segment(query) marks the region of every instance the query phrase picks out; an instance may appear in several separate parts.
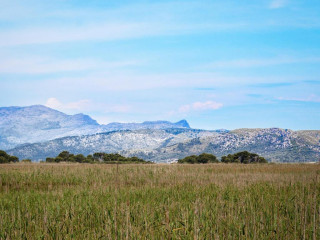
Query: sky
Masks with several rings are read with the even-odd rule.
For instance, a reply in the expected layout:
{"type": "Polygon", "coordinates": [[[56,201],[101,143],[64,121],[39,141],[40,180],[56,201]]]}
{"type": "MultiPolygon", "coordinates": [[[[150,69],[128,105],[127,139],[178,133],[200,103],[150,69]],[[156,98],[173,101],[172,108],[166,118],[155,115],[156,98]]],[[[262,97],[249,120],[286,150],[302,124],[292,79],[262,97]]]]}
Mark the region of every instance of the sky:
{"type": "Polygon", "coordinates": [[[185,118],[193,128],[210,129],[261,128],[276,127],[295,130],[304,129],[320,129],[320,0],[279,0],[171,1],[56,0],[52,1],[32,0],[25,1],[9,0],[0,0],[0,107],[42,104],[69,114],[84,113],[104,124],[112,122],[137,122],[157,120],[178,121],[185,118]]]}

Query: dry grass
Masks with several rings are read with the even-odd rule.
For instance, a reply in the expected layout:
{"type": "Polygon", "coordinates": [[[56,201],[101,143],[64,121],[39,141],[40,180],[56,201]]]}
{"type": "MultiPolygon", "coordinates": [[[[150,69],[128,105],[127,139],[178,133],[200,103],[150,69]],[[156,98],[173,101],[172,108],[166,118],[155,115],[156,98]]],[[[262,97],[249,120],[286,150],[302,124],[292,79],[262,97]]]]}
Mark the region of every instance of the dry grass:
{"type": "Polygon", "coordinates": [[[111,239],[315,239],[320,239],[320,165],[277,164],[249,165],[225,164],[195,165],[144,165],[62,164],[9,164],[0,166],[0,239],[111,239]]]}

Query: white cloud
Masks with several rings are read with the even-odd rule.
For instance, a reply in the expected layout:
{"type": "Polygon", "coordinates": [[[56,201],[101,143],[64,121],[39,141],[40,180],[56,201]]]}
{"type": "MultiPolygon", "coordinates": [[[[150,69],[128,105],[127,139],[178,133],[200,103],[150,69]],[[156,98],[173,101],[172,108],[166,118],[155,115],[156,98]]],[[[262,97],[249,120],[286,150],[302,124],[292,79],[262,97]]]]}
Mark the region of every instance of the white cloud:
{"type": "Polygon", "coordinates": [[[85,99],[79,100],[79,101],[63,103],[56,98],[50,98],[46,101],[45,106],[65,112],[71,113],[84,112],[94,111],[102,113],[126,113],[130,111],[131,107],[127,105],[113,104],[100,103],[92,102],[91,100],[85,99]]]}
{"type": "Polygon", "coordinates": [[[63,111],[68,110],[75,110],[79,111],[88,110],[92,104],[90,100],[85,99],[74,102],[64,103],[60,102],[58,99],[54,98],[49,98],[46,103],[45,106],[63,111]]]}
{"type": "Polygon", "coordinates": [[[53,73],[74,71],[97,70],[102,69],[104,70],[138,65],[141,64],[137,61],[120,61],[110,62],[98,60],[90,59],[68,59],[66,60],[62,59],[58,59],[38,57],[29,56],[24,58],[4,58],[6,57],[0,59],[0,73],[19,73],[34,74],[53,73]]]}
{"type": "Polygon", "coordinates": [[[272,0],[269,6],[269,8],[274,9],[285,7],[288,3],[288,0],[272,0]]]}
{"type": "Polygon", "coordinates": [[[55,109],[59,109],[62,105],[62,103],[55,98],[49,98],[45,104],[45,106],[55,109]]]}
{"type": "Polygon", "coordinates": [[[216,110],[222,107],[223,105],[224,104],[212,101],[208,101],[204,102],[195,102],[191,104],[181,106],[179,109],[179,112],[184,113],[192,111],[199,111],[212,110],[216,110]]]}

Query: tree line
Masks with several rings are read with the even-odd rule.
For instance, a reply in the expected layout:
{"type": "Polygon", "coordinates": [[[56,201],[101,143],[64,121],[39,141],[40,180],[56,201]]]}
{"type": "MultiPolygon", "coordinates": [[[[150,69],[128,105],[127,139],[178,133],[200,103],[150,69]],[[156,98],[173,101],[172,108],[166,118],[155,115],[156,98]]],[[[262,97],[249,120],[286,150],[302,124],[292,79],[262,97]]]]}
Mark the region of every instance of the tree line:
{"type": "MultiPolygon", "coordinates": [[[[82,163],[141,163],[152,163],[154,162],[144,160],[140,158],[136,157],[125,157],[117,153],[111,153],[111,154],[100,152],[92,154],[85,156],[82,154],[73,154],[67,151],[63,151],[56,157],[52,158],[50,157],[46,158],[46,162],[51,163],[67,162],[82,163]]],[[[251,153],[247,151],[244,151],[233,154],[229,154],[221,157],[221,163],[241,163],[245,164],[256,163],[267,163],[267,160],[255,153],[251,153]]],[[[218,163],[220,162],[214,154],[203,153],[199,155],[192,155],[178,160],[178,163],[183,164],[183,163],[194,164],[218,163]]],[[[15,156],[11,156],[4,151],[0,150],[0,163],[4,163],[19,162],[19,158],[15,156]]],[[[31,162],[31,159],[25,159],[20,162],[31,162]]]]}
{"type": "MultiPolygon", "coordinates": [[[[257,154],[248,152],[249,151],[243,151],[233,154],[229,154],[226,156],[222,156],[221,158],[221,162],[224,163],[241,163],[245,164],[254,163],[267,163],[267,160],[263,157],[262,157],[257,154]]],[[[178,159],[178,163],[184,164],[183,163],[195,164],[200,163],[200,164],[209,163],[217,163],[219,162],[218,158],[215,155],[211,154],[203,153],[199,155],[200,156],[194,155],[188,156],[182,159],[178,159]]]]}
{"type": "Polygon", "coordinates": [[[146,161],[137,157],[125,157],[119,154],[115,153],[116,154],[112,153],[111,154],[100,152],[92,154],[85,156],[83,154],[79,154],[75,155],[66,151],[62,151],[58,156],[54,158],[50,158],[50,157],[46,158],[46,162],[53,163],[65,162],[84,163],[153,163],[149,161],[146,161]]]}

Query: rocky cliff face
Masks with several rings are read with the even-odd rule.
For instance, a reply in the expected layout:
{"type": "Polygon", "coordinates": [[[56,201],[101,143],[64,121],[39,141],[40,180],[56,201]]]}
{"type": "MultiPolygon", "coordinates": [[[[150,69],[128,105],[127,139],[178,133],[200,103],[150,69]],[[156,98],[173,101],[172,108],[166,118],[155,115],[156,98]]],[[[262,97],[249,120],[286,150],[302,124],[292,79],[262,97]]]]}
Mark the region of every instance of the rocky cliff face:
{"type": "Polygon", "coordinates": [[[29,158],[33,160],[45,160],[46,157],[56,157],[61,151],[66,150],[73,153],[91,154],[95,152],[101,152],[112,153],[127,150],[137,149],[143,151],[150,151],[154,149],[166,147],[180,142],[184,142],[193,138],[209,136],[216,134],[215,132],[189,129],[168,129],[164,130],[158,129],[144,129],[140,130],[136,130],[132,131],[128,130],[108,132],[85,136],[66,137],[40,143],[31,144],[27,144],[20,146],[8,151],[7,152],[19,157],[20,159],[29,158]]]}
{"type": "Polygon", "coordinates": [[[91,154],[95,152],[118,152],[127,156],[137,156],[147,160],[158,162],[170,162],[189,155],[198,154],[205,152],[214,154],[220,157],[227,154],[245,150],[257,153],[263,156],[273,162],[303,162],[318,161],[320,158],[320,131],[294,131],[275,128],[261,129],[240,129],[232,131],[211,131],[188,129],[170,129],[162,130],[148,129],[129,131],[118,131],[85,136],[61,138],[46,142],[33,144],[24,145],[8,151],[9,154],[15,155],[21,158],[30,158],[34,160],[45,159],[45,157],[52,157],[64,150],[74,153],[91,154]]]}
{"type": "Polygon", "coordinates": [[[215,154],[219,157],[237,152],[246,150],[252,152],[257,153],[265,157],[268,161],[275,162],[314,162],[320,160],[320,131],[294,131],[275,128],[271,128],[267,129],[240,129],[225,133],[220,133],[212,136],[195,138],[190,140],[162,148],[155,149],[151,151],[139,151],[135,150],[121,152],[128,156],[135,155],[147,159],[160,162],[171,161],[190,155],[203,153],[203,152],[215,154]]]}

